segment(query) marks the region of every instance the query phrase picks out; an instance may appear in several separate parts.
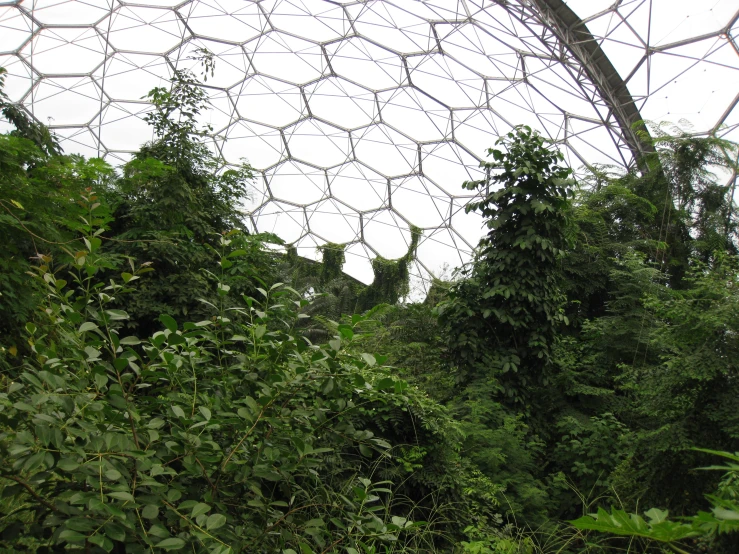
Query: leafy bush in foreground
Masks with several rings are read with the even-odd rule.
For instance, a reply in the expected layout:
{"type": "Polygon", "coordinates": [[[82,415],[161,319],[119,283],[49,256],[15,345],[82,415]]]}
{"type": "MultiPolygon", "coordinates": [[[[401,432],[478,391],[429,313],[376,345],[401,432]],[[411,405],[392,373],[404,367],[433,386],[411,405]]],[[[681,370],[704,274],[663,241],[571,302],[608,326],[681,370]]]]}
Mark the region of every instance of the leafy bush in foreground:
{"type": "MultiPolygon", "coordinates": [[[[70,251],[69,267],[54,272],[47,258],[37,272],[46,289],[45,321],[26,325],[32,352],[5,382],[0,397],[0,476],[14,483],[3,490],[4,502],[14,501],[18,508],[2,520],[4,544],[19,546],[18,536],[33,535],[49,548],[56,544],[89,552],[172,550],[219,553],[234,552],[375,552],[377,543],[397,544],[422,526],[393,511],[393,495],[387,483],[373,482],[373,468],[387,458],[390,445],[365,427],[363,416],[386,405],[407,405],[406,384],[387,375],[372,354],[350,355],[344,348],[353,336],[349,325],[326,345],[312,345],[293,330],[308,301],[281,283],[260,291],[262,299],[245,298],[244,307],[227,309],[212,303],[213,318],[183,325],[165,314],[160,317],[162,329],[148,338],[118,334],[129,315],[112,306],[148,268],[134,268],[106,284],[95,280],[102,261],[99,234],[93,223],[102,208],[91,194],[85,199],[90,211],[83,240],[70,251]],[[238,310],[248,324],[232,325],[230,314],[238,310]]],[[[237,259],[242,251],[229,251],[229,238],[221,239],[223,259],[237,259]]],[[[221,282],[218,295],[224,299],[230,290],[221,282]]]]}

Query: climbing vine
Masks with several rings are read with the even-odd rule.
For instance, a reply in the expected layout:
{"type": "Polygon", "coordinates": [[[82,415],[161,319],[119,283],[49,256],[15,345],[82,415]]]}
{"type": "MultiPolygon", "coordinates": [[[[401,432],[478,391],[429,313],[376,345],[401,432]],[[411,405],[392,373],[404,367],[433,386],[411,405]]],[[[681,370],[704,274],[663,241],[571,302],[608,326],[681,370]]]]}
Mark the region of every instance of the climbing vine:
{"type": "Polygon", "coordinates": [[[410,265],[416,258],[417,248],[423,230],[412,225],[410,229],[411,237],[409,247],[405,255],[395,260],[391,260],[378,256],[372,261],[374,277],[372,284],[360,294],[359,302],[361,311],[382,303],[395,304],[403,297],[408,295],[410,275],[409,271],[410,265]]]}
{"type": "Polygon", "coordinates": [[[560,310],[565,299],[560,289],[560,274],[558,265],[566,247],[568,222],[567,212],[571,170],[564,166],[561,154],[548,146],[540,134],[523,125],[497,141],[507,150],[489,149],[494,161],[482,163],[490,178],[464,183],[466,189],[486,191],[481,200],[470,204],[466,211],[478,211],[485,218],[489,233],[480,241],[473,266],[450,292],[450,300],[440,306],[441,321],[449,334],[451,348],[461,369],[473,379],[488,379],[495,375],[509,400],[523,403],[533,384],[547,386],[548,380],[545,369],[550,359],[558,325],[566,319],[560,310]],[[490,344],[497,344],[498,348],[491,350],[490,344]]]}
{"type": "Polygon", "coordinates": [[[321,283],[325,283],[341,276],[345,259],[345,244],[331,243],[327,243],[318,247],[322,255],[322,264],[320,278],[321,283]]]}

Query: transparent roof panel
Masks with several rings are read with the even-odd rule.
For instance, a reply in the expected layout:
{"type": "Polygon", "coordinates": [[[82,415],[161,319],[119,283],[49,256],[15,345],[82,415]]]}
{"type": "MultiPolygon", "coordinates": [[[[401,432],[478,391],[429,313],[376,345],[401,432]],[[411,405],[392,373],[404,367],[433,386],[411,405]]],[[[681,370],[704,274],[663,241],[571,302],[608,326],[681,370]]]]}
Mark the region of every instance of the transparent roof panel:
{"type": "Polygon", "coordinates": [[[739,141],[739,1],[730,0],[390,0],[329,2],[321,0],[151,0],[132,3],[115,0],[0,0],[0,64],[8,70],[6,93],[58,133],[67,151],[103,156],[118,165],[152,135],[143,118],[150,108],[141,98],[154,86],[163,86],[175,68],[200,69],[191,56],[203,47],[217,56],[215,74],[206,84],[213,107],[203,118],[214,128],[213,145],[230,165],[246,159],[258,172],[242,204],[253,230],[275,232],[309,258],[321,257],[315,248],[327,242],[348,243],[345,271],[367,283],[373,279],[369,258],[404,255],[414,226],[422,229],[413,282],[420,283],[466,261],[483,230],[479,216],[463,213],[470,196],[460,183],[481,177],[479,164],[496,139],[518,124],[529,124],[557,143],[573,169],[589,164],[631,165],[641,146],[629,126],[637,120],[668,121],[700,134],[713,133],[739,141]]]}

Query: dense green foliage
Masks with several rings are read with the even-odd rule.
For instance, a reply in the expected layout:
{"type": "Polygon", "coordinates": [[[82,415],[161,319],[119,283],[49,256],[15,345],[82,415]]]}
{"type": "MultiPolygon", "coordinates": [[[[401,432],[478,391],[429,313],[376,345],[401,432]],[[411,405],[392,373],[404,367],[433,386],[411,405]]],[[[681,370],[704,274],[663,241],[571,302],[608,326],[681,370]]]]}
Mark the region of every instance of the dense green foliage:
{"type": "MultiPolygon", "coordinates": [[[[2,425],[9,430],[3,440],[4,477],[16,484],[5,488],[5,497],[29,492],[37,500],[31,521],[6,517],[6,540],[29,533],[48,537],[48,543],[93,544],[109,552],[117,544],[127,552],[142,552],[153,546],[166,550],[196,547],[204,552],[293,550],[307,552],[332,546],[367,550],[376,542],[403,540],[417,529],[407,517],[395,516],[390,482],[373,480],[377,463],[392,463],[385,453],[391,446],[372,431],[374,419],[400,405],[418,404],[403,384],[378,367],[374,356],[346,353],[352,334],[349,327],[324,347],[310,345],[293,332],[306,301],[293,289],[277,284],[262,292],[259,300],[247,298],[241,310],[248,324],[232,324],[228,313],[213,305],[216,319],[181,325],[168,315],[159,316],[161,329],[145,340],[125,333],[123,323],[130,317],[123,310],[111,308],[118,296],[125,295],[139,272],[125,273],[106,286],[95,279],[100,244],[91,229],[84,241],[84,262],[76,262],[71,286],[56,277],[48,265],[37,268],[46,289],[48,323],[26,325],[33,352],[3,398],[2,425]]],[[[241,255],[223,238],[223,255],[232,259],[241,255]]],[[[228,295],[221,283],[221,298],[228,295]]]]}
{"type": "MultiPolygon", "coordinates": [[[[212,154],[198,120],[209,106],[195,74],[176,70],[170,87],[151,90],[153,139],[116,170],[101,160],[63,154],[54,136],[0,95],[0,112],[13,128],[0,139],[0,324],[0,550],[11,552],[252,552],[290,554],[454,553],[495,554],[650,552],[736,552],[739,515],[739,424],[739,264],[732,188],[710,172],[720,167],[734,171],[735,147],[719,140],[653,131],[655,151],[632,172],[613,176],[603,167],[578,184],[552,145],[524,126],[501,138],[483,165],[488,178],[462,185],[480,195],[468,208],[480,212],[487,226],[473,259],[449,282],[435,282],[425,302],[409,303],[410,270],[422,232],[412,227],[408,252],[398,260],[374,259],[374,282],[366,286],[343,273],[346,244],[322,244],[320,263],[302,258],[275,236],[248,234],[237,205],[253,175],[248,164],[229,170],[212,154]]],[[[213,57],[201,51],[203,69],[212,74],[213,57]]]]}
{"type": "MultiPolygon", "coordinates": [[[[246,182],[253,177],[249,165],[233,170],[217,171],[221,164],[202,140],[206,130],[197,127],[197,117],[206,107],[206,93],[198,86],[194,75],[181,69],[174,73],[171,89],[156,88],[149,95],[155,109],[146,116],[156,135],[154,142],[143,146],[123,168],[121,177],[116,184],[114,220],[111,227],[118,241],[108,246],[111,251],[134,260],[138,264],[154,260],[153,272],[122,305],[131,314],[132,324],[148,335],[155,330],[144,321],[154,321],[161,312],[177,317],[202,318],[208,312],[198,300],[208,295],[213,283],[209,276],[219,267],[212,252],[222,234],[243,227],[235,205],[238,199],[246,195],[246,182]]],[[[238,293],[252,292],[248,284],[241,282],[238,293]]]]}

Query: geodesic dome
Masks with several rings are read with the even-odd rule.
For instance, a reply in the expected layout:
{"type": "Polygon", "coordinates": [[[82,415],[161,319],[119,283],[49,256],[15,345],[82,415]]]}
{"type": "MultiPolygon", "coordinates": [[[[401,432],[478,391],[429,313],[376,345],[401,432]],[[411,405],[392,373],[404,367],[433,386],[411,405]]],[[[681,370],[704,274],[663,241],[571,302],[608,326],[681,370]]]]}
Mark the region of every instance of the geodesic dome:
{"type": "Polygon", "coordinates": [[[153,86],[165,86],[174,68],[196,67],[192,54],[203,47],[217,56],[215,75],[205,83],[213,105],[205,121],[214,127],[212,145],[229,164],[246,158],[259,172],[244,206],[254,230],[275,232],[306,257],[318,258],[317,246],[327,242],[347,244],[345,271],[365,282],[372,281],[370,257],[396,258],[407,252],[411,226],[423,228],[414,275],[422,279],[466,260],[482,232],[480,219],[463,211],[470,197],[462,193],[461,182],[481,177],[478,165],[488,147],[516,124],[527,124],[558,142],[570,166],[597,163],[628,167],[643,146],[630,127],[637,120],[690,120],[694,131],[736,139],[739,122],[739,6],[736,0],[441,0],[350,1],[292,0],[154,0],[144,3],[115,0],[0,0],[0,65],[9,71],[6,93],[59,135],[66,151],[123,161],[153,134],[142,118],[150,107],[142,98],[153,86]]]}

